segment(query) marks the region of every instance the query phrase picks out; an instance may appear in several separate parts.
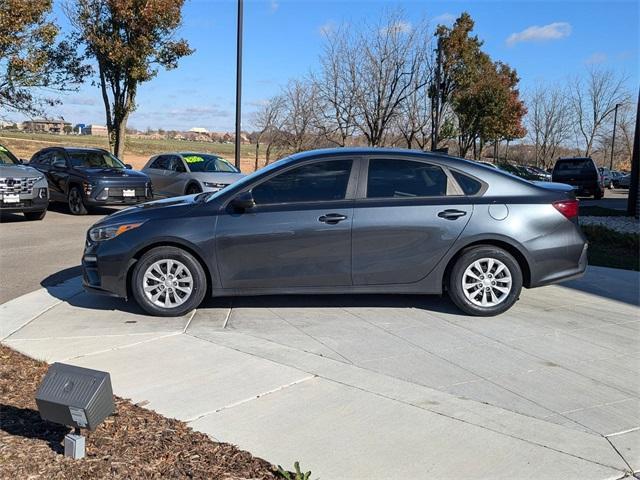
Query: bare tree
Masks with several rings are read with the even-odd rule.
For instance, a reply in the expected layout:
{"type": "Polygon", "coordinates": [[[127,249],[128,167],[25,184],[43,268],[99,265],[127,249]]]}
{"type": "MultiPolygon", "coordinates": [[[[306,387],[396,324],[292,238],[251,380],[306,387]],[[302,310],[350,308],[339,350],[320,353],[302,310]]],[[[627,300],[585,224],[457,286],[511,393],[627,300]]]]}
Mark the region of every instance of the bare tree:
{"type": "Polygon", "coordinates": [[[423,57],[423,61],[418,64],[418,73],[414,76],[412,88],[406,98],[401,104],[399,108],[399,114],[394,122],[395,126],[403,138],[407,148],[414,148],[414,146],[422,150],[426,150],[431,141],[431,100],[429,94],[428,86],[431,81],[433,69],[427,52],[429,47],[425,47],[422,51],[423,57]]]}
{"type": "Polygon", "coordinates": [[[253,124],[258,130],[255,139],[256,146],[254,170],[258,170],[260,142],[266,143],[265,162],[267,165],[270,160],[270,155],[274,146],[276,145],[281,135],[283,111],[284,111],[284,100],[282,96],[275,96],[261,105],[254,115],[253,124]]]}
{"type": "Polygon", "coordinates": [[[285,133],[283,141],[291,152],[299,152],[304,150],[313,145],[314,141],[318,136],[317,130],[315,128],[315,119],[317,96],[315,84],[311,82],[303,80],[292,80],[284,89],[282,94],[284,105],[282,127],[285,133]]]}
{"type": "Polygon", "coordinates": [[[355,45],[357,54],[348,59],[357,64],[348,67],[355,72],[354,99],[356,107],[356,125],[371,146],[383,145],[386,131],[400,111],[400,106],[415,89],[424,87],[424,83],[416,85],[415,78],[420,73],[420,63],[425,60],[423,53],[419,47],[425,44],[422,40],[426,30],[423,24],[413,27],[408,24],[399,13],[387,15],[386,21],[362,31],[359,36],[355,45]]]}
{"type": "Polygon", "coordinates": [[[325,47],[320,59],[320,72],[312,77],[317,95],[316,126],[329,141],[340,146],[345,146],[348,140],[353,134],[356,128],[354,94],[356,83],[356,51],[353,47],[352,39],[347,27],[343,26],[336,30],[325,32],[325,47]]]}
{"type": "Polygon", "coordinates": [[[556,157],[558,149],[567,142],[571,134],[571,114],[570,107],[565,90],[555,86],[544,86],[540,85],[530,95],[527,103],[528,109],[527,123],[529,140],[534,144],[535,165],[547,168],[556,157]]]}
{"type": "MultiPolygon", "coordinates": [[[[613,167],[629,168],[633,147],[633,138],[635,126],[635,110],[632,103],[624,103],[618,108],[617,127],[615,133],[616,136],[614,145],[613,160],[613,167]]],[[[609,166],[611,162],[611,152],[613,137],[613,121],[612,117],[603,127],[597,137],[597,146],[602,155],[602,165],[609,166]]]]}
{"type": "Polygon", "coordinates": [[[625,88],[626,76],[616,75],[610,70],[592,68],[588,70],[586,79],[578,78],[574,79],[570,86],[570,99],[575,121],[576,135],[583,148],[584,156],[591,156],[593,149],[594,143],[604,124],[615,108],[616,104],[628,103],[629,97],[625,88]]]}

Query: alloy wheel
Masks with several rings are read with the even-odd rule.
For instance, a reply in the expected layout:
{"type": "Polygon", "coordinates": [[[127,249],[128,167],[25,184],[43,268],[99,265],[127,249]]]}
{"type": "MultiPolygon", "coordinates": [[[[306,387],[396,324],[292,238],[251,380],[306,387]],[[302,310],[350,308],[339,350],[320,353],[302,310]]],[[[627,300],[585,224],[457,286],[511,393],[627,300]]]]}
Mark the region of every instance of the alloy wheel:
{"type": "Polygon", "coordinates": [[[166,309],[174,308],[181,305],[191,297],[193,290],[194,282],[192,274],[186,266],[182,262],[172,259],[163,259],[157,261],[147,268],[143,276],[143,288],[145,296],[150,302],[159,307],[166,309]]]}
{"type": "Polygon", "coordinates": [[[80,212],[82,199],[81,199],[80,195],[76,189],[72,189],[70,193],[69,194],[69,199],[68,201],[71,212],[75,214],[79,212],[80,212]]]}
{"type": "Polygon", "coordinates": [[[470,264],[466,269],[462,277],[462,289],[466,298],[473,304],[480,307],[493,307],[503,302],[508,296],[511,291],[512,285],[512,278],[511,273],[507,266],[501,261],[494,258],[481,258],[470,264]]]}

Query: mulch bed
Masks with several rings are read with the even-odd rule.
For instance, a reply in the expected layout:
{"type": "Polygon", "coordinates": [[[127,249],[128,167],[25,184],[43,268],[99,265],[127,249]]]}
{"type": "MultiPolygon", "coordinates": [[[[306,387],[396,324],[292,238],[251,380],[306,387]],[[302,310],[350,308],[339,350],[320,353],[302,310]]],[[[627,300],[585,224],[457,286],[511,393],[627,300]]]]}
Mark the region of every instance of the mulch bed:
{"type": "Polygon", "coordinates": [[[204,478],[227,479],[269,479],[280,478],[273,465],[229,444],[215,442],[205,435],[194,431],[181,421],[167,418],[138,406],[115,396],[116,414],[108,419],[93,432],[83,430],[86,440],[86,457],[80,461],[63,457],[63,438],[71,429],[41,420],[34,399],[35,392],[48,367],[46,363],[33,360],[0,344],[0,478],[13,480],[31,478],[55,479],[118,478],[204,478]]]}

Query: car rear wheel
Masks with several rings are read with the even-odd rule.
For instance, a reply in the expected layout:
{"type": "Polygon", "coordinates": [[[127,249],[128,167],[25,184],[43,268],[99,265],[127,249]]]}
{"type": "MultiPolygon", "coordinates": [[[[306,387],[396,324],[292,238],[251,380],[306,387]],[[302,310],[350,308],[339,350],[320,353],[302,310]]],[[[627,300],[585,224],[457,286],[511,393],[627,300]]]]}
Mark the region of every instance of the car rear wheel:
{"type": "Polygon", "coordinates": [[[493,316],[505,312],[518,300],[522,286],[522,273],[518,262],[506,251],[497,247],[489,246],[478,246],[467,250],[460,256],[452,268],[448,283],[448,293],[453,302],[465,313],[476,316],[493,316]]]}
{"type": "Polygon", "coordinates": [[[32,221],[42,220],[45,216],[47,212],[46,208],[45,210],[33,212],[23,212],[24,215],[27,220],[32,221]]]}
{"type": "Polygon", "coordinates": [[[190,195],[197,194],[202,192],[201,188],[197,185],[196,184],[192,184],[188,186],[186,191],[186,195],[190,195]]]}
{"type": "Polygon", "coordinates": [[[131,287],[133,295],[136,301],[147,313],[157,316],[181,316],[196,308],[203,300],[207,288],[206,276],[200,263],[189,253],[179,248],[171,247],[159,247],[151,250],[143,255],[134,268],[131,287]]]}
{"type": "Polygon", "coordinates": [[[84,215],[88,213],[88,211],[84,203],[81,192],[79,187],[74,186],[69,190],[68,197],[68,205],[70,212],[74,215],[84,215]]]}

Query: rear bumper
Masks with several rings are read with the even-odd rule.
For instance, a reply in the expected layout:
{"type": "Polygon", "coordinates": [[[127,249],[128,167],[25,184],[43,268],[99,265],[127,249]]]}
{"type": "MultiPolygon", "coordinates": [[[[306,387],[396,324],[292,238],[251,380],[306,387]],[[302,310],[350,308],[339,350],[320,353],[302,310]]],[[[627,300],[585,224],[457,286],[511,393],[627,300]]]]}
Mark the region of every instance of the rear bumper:
{"type": "Polygon", "coordinates": [[[554,284],[582,277],[586,270],[588,263],[588,244],[585,242],[576,267],[563,270],[547,276],[533,284],[530,285],[531,288],[554,284]]]}

